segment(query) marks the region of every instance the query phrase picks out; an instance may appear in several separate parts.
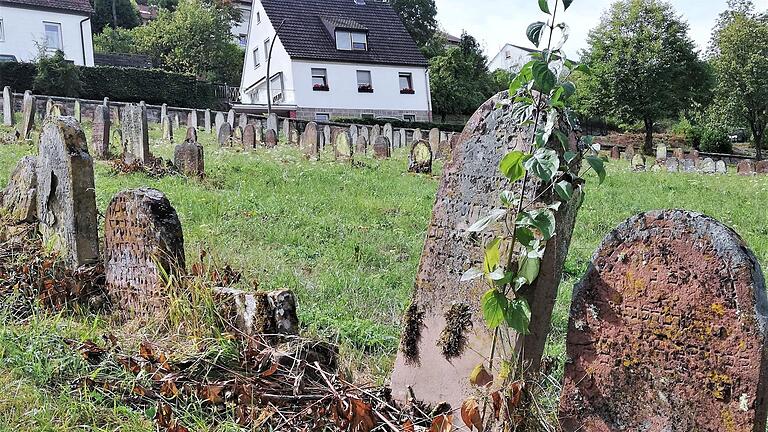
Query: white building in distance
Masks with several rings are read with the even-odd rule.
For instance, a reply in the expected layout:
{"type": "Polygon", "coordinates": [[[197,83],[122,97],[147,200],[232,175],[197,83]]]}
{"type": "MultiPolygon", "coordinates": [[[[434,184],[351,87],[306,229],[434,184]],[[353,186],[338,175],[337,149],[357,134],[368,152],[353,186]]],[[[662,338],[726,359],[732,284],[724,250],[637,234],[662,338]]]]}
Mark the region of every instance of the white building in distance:
{"type": "Polygon", "coordinates": [[[490,61],[488,66],[490,71],[493,71],[501,69],[510,72],[515,73],[519,71],[521,67],[531,60],[530,54],[538,51],[534,49],[519,46],[508,43],[504,45],[500,51],[490,61]]]}

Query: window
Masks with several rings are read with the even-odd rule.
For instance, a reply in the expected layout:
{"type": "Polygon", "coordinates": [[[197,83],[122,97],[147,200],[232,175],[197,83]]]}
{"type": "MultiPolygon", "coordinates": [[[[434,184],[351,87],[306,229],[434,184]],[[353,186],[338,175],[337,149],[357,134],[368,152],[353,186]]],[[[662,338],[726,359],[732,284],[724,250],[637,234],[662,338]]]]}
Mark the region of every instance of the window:
{"type": "Polygon", "coordinates": [[[357,74],[358,91],[362,93],[373,93],[373,90],[371,78],[371,71],[359,70],[358,69],[357,74]]]}
{"type": "Polygon", "coordinates": [[[348,50],[346,51],[357,50],[363,51],[367,50],[367,34],[363,32],[354,32],[343,30],[336,30],[336,44],[338,50],[348,50]]]}
{"type": "Polygon", "coordinates": [[[400,93],[402,94],[414,94],[412,75],[411,73],[399,73],[400,93]]]}
{"type": "Polygon", "coordinates": [[[47,49],[52,50],[59,50],[63,49],[62,43],[61,30],[61,23],[44,22],[45,42],[47,49]]]}
{"type": "Polygon", "coordinates": [[[265,63],[269,61],[270,45],[270,40],[269,38],[265,40],[264,45],[264,55],[265,63]]]}
{"type": "Polygon", "coordinates": [[[257,11],[256,14],[256,18],[257,24],[260,24],[261,22],[261,17],[260,12],[257,11]]]}
{"type": "Polygon", "coordinates": [[[258,47],[253,50],[253,55],[254,69],[256,69],[260,67],[260,60],[259,49],[258,47]]]}
{"type": "Polygon", "coordinates": [[[313,90],[316,91],[328,91],[329,89],[327,78],[327,69],[313,68],[311,69],[313,90]]]}
{"type": "Polygon", "coordinates": [[[415,121],[415,115],[411,114],[404,114],[403,116],[403,120],[406,121],[411,122],[415,121]]]}
{"type": "Polygon", "coordinates": [[[275,74],[270,80],[270,86],[272,97],[272,102],[275,103],[282,102],[284,97],[283,92],[283,78],[282,73],[275,74]]]}
{"type": "Polygon", "coordinates": [[[0,19],[0,42],[4,42],[5,41],[4,34],[4,30],[3,21],[4,20],[0,19]]]}
{"type": "Polygon", "coordinates": [[[373,113],[362,113],[361,116],[361,118],[367,118],[371,119],[375,118],[373,113]]]}
{"type": "Polygon", "coordinates": [[[242,47],[246,47],[247,45],[247,35],[245,34],[240,34],[238,38],[239,45],[242,47]]]}
{"type": "Polygon", "coordinates": [[[315,116],[315,120],[318,122],[329,122],[330,120],[330,114],[326,113],[316,113],[315,116]]]}

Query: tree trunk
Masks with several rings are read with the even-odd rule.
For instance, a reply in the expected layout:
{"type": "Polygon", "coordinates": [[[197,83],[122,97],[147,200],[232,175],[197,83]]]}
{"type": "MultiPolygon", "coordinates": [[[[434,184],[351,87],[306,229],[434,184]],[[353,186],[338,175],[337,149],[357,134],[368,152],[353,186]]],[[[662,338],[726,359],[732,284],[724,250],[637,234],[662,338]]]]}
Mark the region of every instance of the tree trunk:
{"type": "Polygon", "coordinates": [[[644,119],[645,131],[645,139],[644,143],[643,152],[646,155],[653,155],[653,129],[654,123],[652,119],[644,119]]]}
{"type": "Polygon", "coordinates": [[[758,125],[753,122],[750,126],[752,131],[754,141],[754,145],[756,150],[756,157],[757,161],[762,160],[762,149],[763,137],[765,130],[764,128],[760,129],[758,125]]]}

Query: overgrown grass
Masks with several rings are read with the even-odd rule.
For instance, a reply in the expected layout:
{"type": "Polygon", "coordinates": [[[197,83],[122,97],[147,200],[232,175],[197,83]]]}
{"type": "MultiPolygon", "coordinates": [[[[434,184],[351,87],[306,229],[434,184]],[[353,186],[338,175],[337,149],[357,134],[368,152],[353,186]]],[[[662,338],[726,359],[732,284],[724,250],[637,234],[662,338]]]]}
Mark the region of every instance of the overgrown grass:
{"type": "MultiPolygon", "coordinates": [[[[406,174],[406,154],[400,149],[391,160],[381,162],[367,159],[355,165],[305,161],[295,149],[283,148],[246,153],[217,148],[211,135],[199,133],[206,150],[206,180],[171,177],[152,179],[140,174],[114,174],[104,162],[96,163],[97,207],[103,214],[112,196],[120,190],[146,186],[164,191],[178,212],[183,225],[189,263],[204,249],[218,261],[244,272],[243,287],[263,289],[292,288],[299,297],[301,322],[308,333],[341,343],[347,365],[383,384],[387,378],[397,346],[401,315],[409,300],[438,183],[438,178],[406,174]]],[[[562,359],[571,288],[602,238],[621,221],[637,212],[663,208],[682,208],[703,212],[726,223],[742,235],[764,266],[768,263],[768,215],[761,204],[768,201],[768,177],[709,176],[694,174],[630,173],[626,162],[609,163],[609,178],[600,188],[592,181],[579,216],[555,313],[548,354],[562,359]]],[[[59,338],[64,335],[82,339],[97,336],[106,328],[101,320],[41,316],[28,323],[3,323],[0,340],[0,430],[68,430],[77,425],[89,425],[91,430],[152,430],[144,415],[122,406],[72,397],[60,379],[80,370],[59,338]]],[[[5,183],[18,158],[35,150],[26,145],[0,146],[0,185],[5,183]]],[[[153,153],[170,159],[173,146],[159,143],[159,130],[152,129],[153,153]]]]}

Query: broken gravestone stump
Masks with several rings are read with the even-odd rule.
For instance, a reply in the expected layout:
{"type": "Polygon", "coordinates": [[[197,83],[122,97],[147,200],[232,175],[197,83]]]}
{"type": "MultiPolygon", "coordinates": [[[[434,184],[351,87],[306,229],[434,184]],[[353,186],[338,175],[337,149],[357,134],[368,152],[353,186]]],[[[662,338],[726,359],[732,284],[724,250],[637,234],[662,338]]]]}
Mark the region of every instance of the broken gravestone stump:
{"type": "Polygon", "coordinates": [[[98,249],[98,235],[93,162],[88,152],[86,138],[79,124],[73,117],[61,116],[51,116],[44,119],[39,144],[39,154],[36,167],[38,185],[37,196],[37,209],[43,243],[51,242],[71,268],[96,262],[99,256],[98,249]]]}
{"type": "Polygon", "coordinates": [[[22,139],[29,139],[34,126],[36,107],[34,97],[28,89],[24,94],[22,104],[22,113],[21,136],[22,139]]]}
{"type": "Polygon", "coordinates": [[[123,144],[124,157],[129,161],[136,160],[144,164],[149,163],[152,157],[149,148],[149,140],[147,118],[147,114],[145,106],[140,104],[128,104],[121,110],[121,125],[123,144]]]}
{"type": "Polygon", "coordinates": [[[409,159],[408,171],[414,173],[431,174],[432,168],[433,155],[429,143],[423,140],[419,140],[412,143],[409,159]]]}
{"type": "Polygon", "coordinates": [[[685,210],[665,210],[640,214],[625,221],[604,239],[581,282],[574,288],[567,339],[567,360],[560,409],[561,424],[565,431],[739,431],[764,432],[766,425],[766,405],[768,306],[763,276],[758,261],[735,232],[712,218],[685,210]]]}
{"type": "Polygon", "coordinates": [[[199,145],[195,140],[187,140],[174,148],[174,164],[179,170],[183,174],[187,176],[194,176],[202,178],[204,175],[204,150],[202,145],[199,145]]]}
{"type": "Polygon", "coordinates": [[[182,227],[175,210],[163,193],[155,189],[144,188],[124,191],[115,195],[107,208],[104,233],[105,243],[104,259],[107,291],[121,310],[129,315],[164,316],[167,312],[169,298],[164,288],[163,274],[176,275],[184,272],[185,265],[184,244],[182,227]]]}
{"type": "Polygon", "coordinates": [[[110,136],[110,131],[111,123],[109,109],[103,105],[97,105],[94,109],[92,128],[92,145],[94,152],[94,157],[99,160],[105,160],[109,158],[110,136]]]}
{"type": "Polygon", "coordinates": [[[37,176],[36,169],[37,159],[33,156],[24,156],[17,164],[11,176],[7,186],[4,190],[0,191],[0,219],[6,218],[6,220],[13,224],[22,223],[33,223],[37,216],[37,176]]]}
{"type": "Polygon", "coordinates": [[[299,321],[297,315],[297,304],[295,296],[291,290],[282,290],[271,292],[261,292],[251,293],[231,288],[218,287],[213,289],[215,303],[220,311],[220,315],[228,324],[232,325],[247,336],[268,335],[297,335],[299,331],[299,321]]]}
{"type": "MultiPolygon", "coordinates": [[[[504,189],[519,194],[522,190],[522,182],[509,183],[498,170],[500,160],[509,150],[531,152],[531,128],[517,124],[511,104],[500,104],[508,92],[503,92],[487,101],[475,112],[459,138],[443,171],[416,278],[412,300],[403,320],[403,332],[391,382],[393,397],[399,400],[406,400],[411,389],[416,399],[433,405],[445,401],[458,410],[464,400],[476,391],[469,381],[470,374],[477,365],[488,362],[494,333],[485,325],[480,308],[480,298],[488,288],[482,280],[461,282],[462,275],[471,267],[483,261],[485,244],[466,231],[471,225],[489,214],[491,209],[502,207],[499,195],[504,189]]],[[[516,351],[525,346],[521,354],[527,373],[538,373],[551,319],[552,310],[576,216],[578,197],[574,197],[555,212],[557,232],[549,242],[542,260],[540,274],[530,291],[531,319],[529,336],[510,333],[510,343],[516,351]]],[[[554,192],[526,188],[526,199],[533,201],[535,206],[551,205],[558,200],[554,192]]],[[[565,150],[559,140],[552,138],[545,145],[562,156],[565,150]]],[[[568,151],[577,151],[575,134],[569,133],[568,151]]],[[[499,365],[502,357],[497,352],[494,364],[499,365]]],[[[497,231],[487,233],[488,239],[501,233],[497,231]]],[[[578,170],[579,160],[575,160],[571,169],[578,170]]],[[[567,130],[564,123],[558,126],[567,130]]]]}

